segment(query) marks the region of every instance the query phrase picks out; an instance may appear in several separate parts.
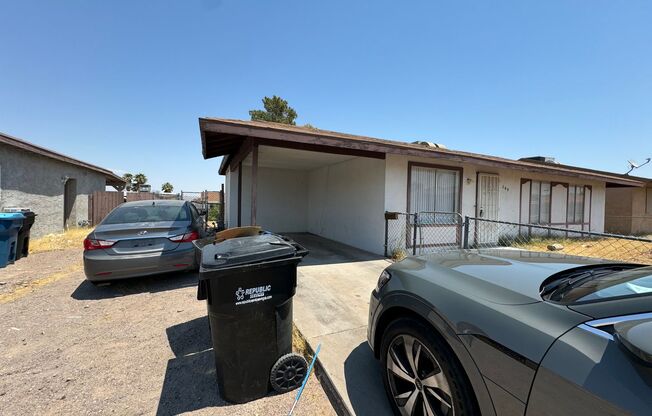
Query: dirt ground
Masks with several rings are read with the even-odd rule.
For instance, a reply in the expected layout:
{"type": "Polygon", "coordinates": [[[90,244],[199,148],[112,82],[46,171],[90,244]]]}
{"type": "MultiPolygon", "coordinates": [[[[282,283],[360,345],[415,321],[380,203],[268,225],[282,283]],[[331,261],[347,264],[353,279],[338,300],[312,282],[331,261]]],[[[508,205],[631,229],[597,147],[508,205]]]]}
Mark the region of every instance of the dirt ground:
{"type": "MultiPolygon", "coordinates": [[[[41,414],[130,415],[152,414],[161,415],[191,414],[195,415],[285,415],[290,408],[297,392],[270,396],[242,405],[233,405],[222,401],[217,393],[216,377],[204,301],[196,301],[196,274],[188,273],[138,279],[97,288],[84,280],[79,249],[68,250],[34,254],[0,271],[0,408],[3,415],[41,414]]],[[[318,381],[313,374],[296,410],[295,415],[335,415],[318,381]]]]}
{"type": "Polygon", "coordinates": [[[608,238],[585,240],[580,239],[546,238],[534,239],[530,242],[513,245],[516,247],[534,251],[548,251],[548,245],[556,243],[560,244],[564,247],[559,253],[581,256],[593,257],[646,264],[652,264],[652,243],[643,241],[608,238]]]}

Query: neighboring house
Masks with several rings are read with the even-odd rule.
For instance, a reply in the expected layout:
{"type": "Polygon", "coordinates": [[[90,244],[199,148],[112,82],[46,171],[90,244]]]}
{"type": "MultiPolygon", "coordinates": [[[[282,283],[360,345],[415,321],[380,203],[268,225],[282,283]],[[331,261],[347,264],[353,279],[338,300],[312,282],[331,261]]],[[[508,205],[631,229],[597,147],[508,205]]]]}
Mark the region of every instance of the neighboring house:
{"type": "Polygon", "coordinates": [[[207,202],[208,208],[209,210],[214,207],[221,205],[223,202],[223,191],[202,191],[201,196],[201,200],[207,202]]]}
{"type": "Polygon", "coordinates": [[[379,254],[384,252],[385,212],[410,212],[436,211],[455,212],[461,215],[521,223],[549,224],[557,227],[597,231],[604,231],[606,189],[612,187],[644,187],[643,181],[625,176],[552,163],[546,157],[517,160],[451,150],[426,142],[406,143],[274,123],[205,118],[199,120],[204,158],[224,156],[219,173],[225,176],[225,219],[227,227],[255,224],[276,232],[308,232],[379,254]]]}
{"type": "Polygon", "coordinates": [[[60,232],[69,227],[77,226],[78,221],[88,221],[88,196],[95,191],[104,191],[106,186],[124,187],[124,181],[109,170],[81,161],[27,142],[0,132],[0,209],[9,207],[28,208],[37,214],[36,221],[31,231],[32,236],[37,237],[50,233],[60,232]]]}
{"type": "Polygon", "coordinates": [[[606,194],[606,206],[605,229],[607,232],[631,235],[652,235],[652,180],[644,178],[636,178],[646,182],[645,188],[608,188],[606,194]]]}

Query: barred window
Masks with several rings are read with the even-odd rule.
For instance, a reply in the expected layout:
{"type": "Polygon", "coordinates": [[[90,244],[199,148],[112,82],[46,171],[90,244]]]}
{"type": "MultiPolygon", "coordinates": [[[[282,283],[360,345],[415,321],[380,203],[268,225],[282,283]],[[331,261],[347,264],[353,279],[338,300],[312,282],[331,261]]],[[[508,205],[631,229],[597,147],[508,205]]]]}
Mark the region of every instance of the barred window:
{"type": "Polygon", "coordinates": [[[585,189],[585,187],[581,185],[570,185],[568,190],[567,209],[567,222],[571,224],[580,224],[584,222],[585,189]]]}
{"type": "Polygon", "coordinates": [[[533,181],[531,182],[530,203],[530,223],[535,224],[550,224],[551,220],[551,182],[533,181]]]}

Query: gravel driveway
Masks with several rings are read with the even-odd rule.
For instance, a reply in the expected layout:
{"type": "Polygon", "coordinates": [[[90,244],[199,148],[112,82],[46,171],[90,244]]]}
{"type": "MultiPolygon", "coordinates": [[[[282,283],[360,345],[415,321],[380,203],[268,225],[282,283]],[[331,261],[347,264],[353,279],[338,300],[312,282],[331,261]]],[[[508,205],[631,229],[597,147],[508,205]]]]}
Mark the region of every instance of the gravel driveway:
{"type": "MultiPolygon", "coordinates": [[[[81,269],[81,250],[68,250],[33,255],[0,271],[0,405],[3,415],[46,414],[144,414],[173,415],[183,413],[221,415],[286,415],[296,394],[273,395],[244,405],[232,405],[221,400],[217,392],[213,354],[208,331],[205,303],[196,300],[196,275],[191,273],[162,276],[134,280],[103,287],[96,287],[85,281],[81,269]]],[[[296,410],[295,415],[335,415],[318,381],[313,375],[296,410]]]]}

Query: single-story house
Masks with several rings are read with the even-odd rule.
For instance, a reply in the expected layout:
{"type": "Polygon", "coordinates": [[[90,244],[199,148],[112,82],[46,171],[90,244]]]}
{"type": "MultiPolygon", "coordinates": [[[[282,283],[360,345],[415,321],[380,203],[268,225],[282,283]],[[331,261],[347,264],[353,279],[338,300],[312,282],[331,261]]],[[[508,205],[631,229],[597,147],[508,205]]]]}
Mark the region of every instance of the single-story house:
{"type": "Polygon", "coordinates": [[[613,187],[644,187],[643,181],[625,176],[554,163],[547,158],[528,158],[517,160],[453,150],[427,142],[408,143],[275,123],[211,118],[199,118],[203,158],[223,157],[219,172],[225,176],[225,222],[228,227],[255,224],[276,232],[307,232],[379,254],[384,252],[385,215],[387,211],[410,213],[432,211],[454,212],[460,215],[520,223],[543,224],[580,230],[604,231],[606,189],[613,187]]]}
{"type": "Polygon", "coordinates": [[[645,182],[646,186],[642,188],[633,188],[629,187],[621,188],[608,188],[606,194],[606,205],[605,230],[608,232],[629,235],[652,235],[652,180],[645,178],[636,178],[645,182]]]}
{"type": "Polygon", "coordinates": [[[88,205],[89,195],[96,191],[104,191],[107,186],[113,186],[120,189],[124,187],[124,180],[108,170],[70,157],[0,132],[0,208],[29,208],[37,214],[36,220],[30,234],[37,237],[50,233],[62,232],[65,228],[77,226],[79,221],[88,221],[88,205]]]}

